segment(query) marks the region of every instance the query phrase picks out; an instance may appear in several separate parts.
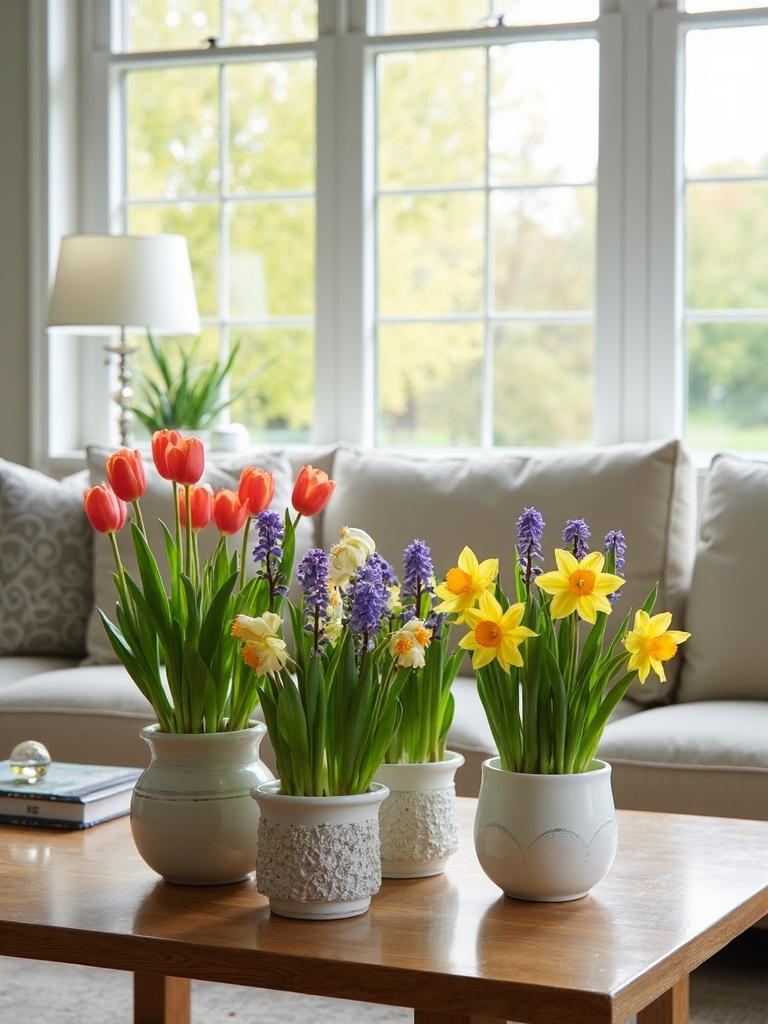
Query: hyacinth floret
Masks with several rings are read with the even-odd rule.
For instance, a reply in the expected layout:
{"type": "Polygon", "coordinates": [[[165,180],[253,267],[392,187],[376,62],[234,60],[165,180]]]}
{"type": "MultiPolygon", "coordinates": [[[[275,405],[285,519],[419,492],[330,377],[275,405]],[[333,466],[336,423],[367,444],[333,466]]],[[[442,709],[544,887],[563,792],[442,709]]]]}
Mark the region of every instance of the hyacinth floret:
{"type": "MultiPolygon", "coordinates": [[[[625,556],[627,548],[626,540],[622,531],[611,531],[606,535],[604,543],[606,551],[613,551],[615,555],[615,570],[618,574],[625,564],[625,556]]],[[[613,604],[622,596],[622,592],[621,591],[608,595],[609,602],[613,604]]]]}
{"type": "Polygon", "coordinates": [[[377,552],[373,552],[370,556],[366,565],[378,568],[381,573],[383,583],[387,586],[399,586],[399,581],[392,565],[377,552]]]}
{"type": "Polygon", "coordinates": [[[297,568],[297,580],[303,592],[304,608],[307,619],[304,629],[309,633],[313,634],[315,651],[329,639],[323,636],[323,627],[330,617],[330,597],[328,567],[328,555],[323,549],[315,548],[308,551],[297,568]]]}
{"type": "Polygon", "coordinates": [[[523,582],[528,586],[535,577],[541,573],[542,568],[533,564],[533,558],[543,559],[541,545],[545,524],[542,516],[534,507],[524,509],[517,522],[517,530],[518,538],[517,545],[519,561],[522,567],[523,582]]]}
{"type": "Polygon", "coordinates": [[[256,576],[268,580],[270,588],[270,611],[273,607],[275,595],[286,595],[289,589],[284,583],[284,574],[278,572],[278,566],[282,556],[282,544],[285,528],[281,516],[275,511],[267,509],[258,514],[254,521],[259,541],[253,551],[254,562],[261,567],[256,576]]]}
{"type": "Polygon", "coordinates": [[[566,526],[563,532],[563,541],[567,544],[572,544],[573,556],[580,562],[589,552],[588,540],[591,534],[586,522],[582,519],[566,520],[566,526]]]}
{"type": "Polygon", "coordinates": [[[401,595],[404,600],[412,600],[417,608],[420,604],[420,598],[423,593],[434,593],[434,570],[429,547],[422,540],[416,539],[405,548],[403,555],[404,579],[401,595]]]}
{"type": "Polygon", "coordinates": [[[351,631],[361,637],[360,648],[364,651],[372,648],[372,638],[377,633],[388,602],[388,591],[382,575],[381,569],[377,563],[368,561],[357,573],[350,584],[348,593],[349,623],[351,631]]]}

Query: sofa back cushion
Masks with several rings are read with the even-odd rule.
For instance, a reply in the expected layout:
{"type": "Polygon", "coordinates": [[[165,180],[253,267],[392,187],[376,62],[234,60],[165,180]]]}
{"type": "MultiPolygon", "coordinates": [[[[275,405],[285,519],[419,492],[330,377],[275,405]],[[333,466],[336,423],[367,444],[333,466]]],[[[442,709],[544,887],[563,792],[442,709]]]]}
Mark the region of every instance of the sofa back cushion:
{"type": "Polygon", "coordinates": [[[86,627],[92,603],[92,532],[82,505],[82,490],[57,481],[30,469],[0,460],[0,655],[81,655],[85,650],[86,627]]]}
{"type": "MultiPolygon", "coordinates": [[[[94,538],[94,575],[93,586],[95,606],[88,627],[87,642],[88,664],[110,664],[118,662],[96,609],[101,608],[113,622],[117,593],[110,574],[116,570],[109,538],[97,534],[94,538]]],[[[159,566],[167,585],[167,568],[164,537],[159,521],[163,520],[172,531],[174,519],[172,483],[160,477],[148,457],[144,461],[147,478],[147,489],[140,503],[150,545],[157,558],[159,566]]],[[[290,502],[292,471],[284,453],[263,453],[247,465],[258,465],[275,475],[274,508],[282,513],[290,502]]],[[[106,478],[106,462],[113,449],[91,444],[87,450],[91,486],[104,482],[106,478]]],[[[237,492],[239,477],[220,468],[208,459],[202,481],[209,483],[215,492],[224,487],[237,492]]],[[[139,580],[138,568],[130,534],[126,527],[117,537],[123,564],[134,579],[139,580]]],[[[201,561],[213,553],[219,535],[212,523],[198,535],[201,561]]],[[[301,557],[308,546],[309,539],[305,531],[297,536],[297,558],[301,557]]],[[[229,552],[241,549],[243,532],[228,539],[229,552]]]]}
{"type": "MultiPolygon", "coordinates": [[[[639,608],[656,582],[660,583],[658,610],[670,610],[679,628],[692,567],[695,537],[695,475],[690,459],[678,440],[587,449],[533,453],[422,457],[408,454],[362,453],[339,449],[334,462],[335,493],[325,510],[322,543],[326,548],[337,540],[342,526],[360,527],[370,533],[382,555],[400,572],[403,548],[417,537],[431,548],[436,574],[441,578],[468,544],[480,559],[499,556],[501,583],[511,589],[517,518],[525,507],[537,507],[547,524],[543,544],[547,569],[554,568],[553,548],[560,546],[566,519],[585,518],[592,532],[592,547],[602,550],[605,533],[621,528],[628,542],[624,596],[610,620],[615,630],[628,608],[639,608]]],[[[671,663],[666,687],[651,676],[643,687],[635,684],[634,695],[643,700],[665,699],[675,678],[676,664],[671,663]]]]}
{"type": "Polygon", "coordinates": [[[763,643],[768,593],[768,463],[722,454],[714,458],[708,474],[701,517],[700,536],[684,628],[692,633],[685,645],[678,699],[684,702],[719,699],[768,699],[768,671],[763,643]]]}

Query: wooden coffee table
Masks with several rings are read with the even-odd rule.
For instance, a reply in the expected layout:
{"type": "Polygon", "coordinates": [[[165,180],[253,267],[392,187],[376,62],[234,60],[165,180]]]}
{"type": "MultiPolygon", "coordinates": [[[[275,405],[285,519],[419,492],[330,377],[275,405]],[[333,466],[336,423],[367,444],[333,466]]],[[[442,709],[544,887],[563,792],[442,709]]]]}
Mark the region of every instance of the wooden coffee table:
{"type": "Polygon", "coordinates": [[[301,922],[273,917],[253,883],[199,889],[165,884],[137,857],[126,818],[73,834],[3,825],[0,833],[0,954],[135,972],[135,1024],[189,1024],[189,978],[416,1008],[415,1024],[488,1024],[505,1020],[544,1024],[618,1024],[637,1012],[640,1024],[684,1024],[688,1016],[688,973],[768,912],[768,822],[619,811],[620,849],[609,876],[584,899],[566,904],[535,904],[508,899],[481,873],[471,839],[475,801],[460,799],[461,848],[444,875],[430,879],[384,882],[367,915],[338,922],[301,922]]]}

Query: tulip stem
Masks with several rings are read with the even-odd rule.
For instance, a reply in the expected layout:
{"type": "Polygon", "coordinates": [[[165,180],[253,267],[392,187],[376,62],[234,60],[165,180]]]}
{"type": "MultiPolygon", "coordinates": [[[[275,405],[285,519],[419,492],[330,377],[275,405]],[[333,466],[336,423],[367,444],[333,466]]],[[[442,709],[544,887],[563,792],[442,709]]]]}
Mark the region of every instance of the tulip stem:
{"type": "Polygon", "coordinates": [[[181,552],[181,529],[179,503],[178,482],[172,481],[174,501],[175,519],[175,538],[177,552],[180,558],[181,552]]]}
{"type": "Polygon", "coordinates": [[[111,531],[108,534],[111,544],[119,578],[119,590],[121,598],[125,605],[126,614],[130,614],[132,603],[128,594],[124,567],[121,560],[120,554],[115,532],[111,531]]]}
{"type": "Polygon", "coordinates": [[[186,534],[185,539],[184,570],[186,575],[191,579],[192,543],[191,512],[191,497],[190,493],[191,487],[188,483],[184,485],[185,500],[186,534]]]}
{"type": "Polygon", "coordinates": [[[246,520],[243,533],[243,540],[240,563],[240,572],[238,590],[242,590],[245,582],[245,566],[249,533],[251,521],[252,517],[249,516],[246,520]]]}
{"type": "Polygon", "coordinates": [[[145,539],[147,535],[144,521],[140,506],[139,500],[137,499],[132,502],[135,512],[137,524],[145,539]]]}

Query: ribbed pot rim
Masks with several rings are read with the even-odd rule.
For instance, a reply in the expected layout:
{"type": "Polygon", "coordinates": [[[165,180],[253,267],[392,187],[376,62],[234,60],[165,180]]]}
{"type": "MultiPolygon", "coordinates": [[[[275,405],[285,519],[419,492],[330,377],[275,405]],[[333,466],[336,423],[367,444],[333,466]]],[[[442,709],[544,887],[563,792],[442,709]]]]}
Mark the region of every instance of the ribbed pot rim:
{"type": "Polygon", "coordinates": [[[589,770],[585,772],[562,774],[546,774],[509,771],[500,767],[500,758],[496,756],[483,762],[482,768],[491,772],[498,776],[511,776],[521,781],[521,784],[526,784],[525,780],[545,785],[565,785],[570,784],[566,780],[572,780],[577,779],[582,780],[579,784],[587,784],[590,780],[611,774],[611,764],[596,757],[591,763],[601,767],[589,770]]]}
{"type": "Polygon", "coordinates": [[[279,792],[280,780],[276,779],[251,788],[251,794],[254,799],[272,801],[288,806],[315,807],[319,808],[328,807],[335,803],[346,805],[366,805],[374,802],[383,801],[389,794],[388,788],[383,784],[372,782],[370,790],[360,794],[346,794],[315,797],[290,795],[279,792]]]}
{"type": "Polygon", "coordinates": [[[446,750],[443,759],[438,762],[382,762],[379,769],[393,770],[418,768],[422,770],[436,772],[444,771],[448,767],[459,767],[464,763],[465,759],[463,755],[457,752],[446,750]]]}
{"type": "Polygon", "coordinates": [[[162,732],[158,722],[140,729],[140,736],[146,741],[154,741],[160,737],[161,742],[165,739],[173,740],[182,743],[204,742],[210,744],[224,736],[233,737],[252,736],[266,733],[267,729],[265,724],[257,721],[252,723],[249,727],[239,730],[202,733],[186,733],[162,732]]]}

